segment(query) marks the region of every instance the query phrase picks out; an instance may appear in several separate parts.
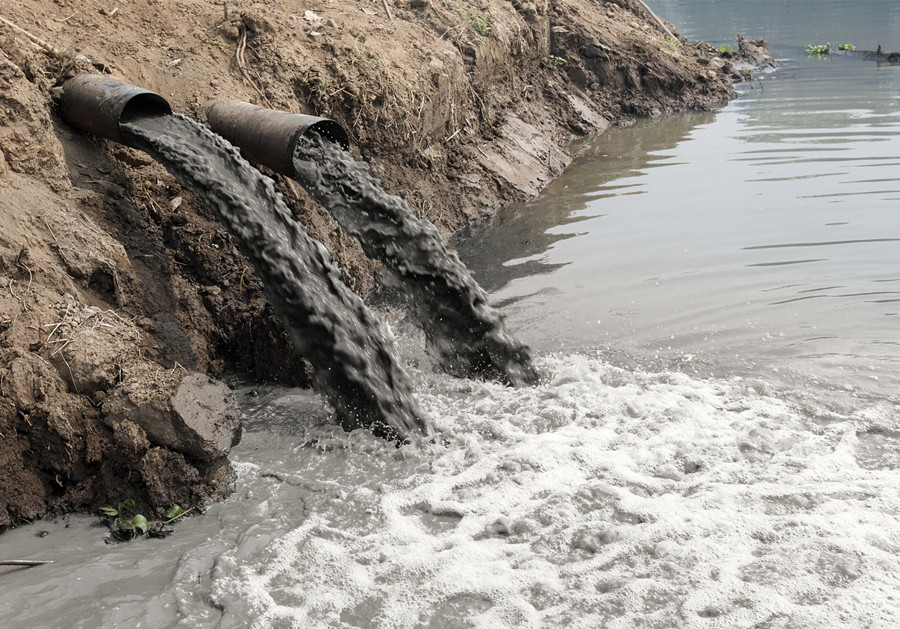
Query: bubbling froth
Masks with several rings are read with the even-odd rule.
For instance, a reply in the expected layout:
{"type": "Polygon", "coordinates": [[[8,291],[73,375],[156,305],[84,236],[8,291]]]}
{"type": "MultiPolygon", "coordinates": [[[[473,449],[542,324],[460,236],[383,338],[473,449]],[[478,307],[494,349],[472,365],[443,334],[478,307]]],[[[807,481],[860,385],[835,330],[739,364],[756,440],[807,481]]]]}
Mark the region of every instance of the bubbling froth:
{"type": "Polygon", "coordinates": [[[518,389],[429,375],[421,405],[435,420],[439,442],[390,454],[369,435],[345,437],[320,433],[314,443],[316,465],[295,472],[297,478],[329,483],[332,498],[306,498],[304,516],[260,547],[232,550],[221,556],[212,594],[229,618],[258,618],[253,626],[354,627],[890,627],[900,611],[895,595],[900,567],[896,519],[900,508],[900,473],[897,469],[896,408],[870,407],[845,416],[829,416],[757,391],[743,380],[696,380],[680,374],[625,371],[586,356],[545,357],[539,366],[553,377],[545,385],[518,389]],[[379,472],[372,459],[388,459],[379,472]]]}

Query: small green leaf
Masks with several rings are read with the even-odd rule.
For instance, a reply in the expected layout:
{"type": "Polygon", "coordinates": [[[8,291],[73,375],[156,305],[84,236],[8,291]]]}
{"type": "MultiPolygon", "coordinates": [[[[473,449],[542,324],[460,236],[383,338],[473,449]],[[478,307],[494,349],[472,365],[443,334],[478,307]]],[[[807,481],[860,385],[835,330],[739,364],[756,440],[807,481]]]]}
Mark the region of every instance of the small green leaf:
{"type": "Polygon", "coordinates": [[[146,534],[149,528],[147,520],[143,515],[137,514],[132,519],[130,523],[132,528],[139,530],[142,534],[146,534]]]}
{"type": "Polygon", "coordinates": [[[170,520],[179,516],[183,513],[183,509],[177,504],[169,508],[164,514],[164,519],[170,520]]]}
{"type": "Polygon", "coordinates": [[[119,515],[119,511],[114,508],[110,507],[101,507],[100,511],[103,515],[111,517],[115,517],[119,515]]]}

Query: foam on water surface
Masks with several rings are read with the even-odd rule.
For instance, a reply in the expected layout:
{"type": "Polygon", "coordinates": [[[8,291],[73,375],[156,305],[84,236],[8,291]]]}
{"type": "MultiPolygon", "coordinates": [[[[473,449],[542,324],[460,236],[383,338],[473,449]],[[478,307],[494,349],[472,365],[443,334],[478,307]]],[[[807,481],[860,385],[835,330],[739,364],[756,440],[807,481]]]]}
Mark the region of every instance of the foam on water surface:
{"type": "MultiPolygon", "coordinates": [[[[900,613],[900,525],[900,446],[897,405],[881,402],[843,414],[785,401],[740,380],[697,380],[681,374],[621,370],[589,356],[543,357],[540,367],[551,376],[545,385],[520,389],[420,375],[421,404],[434,419],[439,442],[396,451],[359,430],[348,436],[324,427],[310,427],[291,449],[290,472],[275,472],[269,482],[282,485],[266,535],[225,550],[217,559],[211,586],[213,600],[224,609],[224,626],[287,627],[891,627],[900,613]]],[[[242,466],[242,485],[270,477],[275,460],[253,463],[251,454],[242,466]]],[[[273,399],[260,407],[265,424],[291,407],[273,399]]]]}

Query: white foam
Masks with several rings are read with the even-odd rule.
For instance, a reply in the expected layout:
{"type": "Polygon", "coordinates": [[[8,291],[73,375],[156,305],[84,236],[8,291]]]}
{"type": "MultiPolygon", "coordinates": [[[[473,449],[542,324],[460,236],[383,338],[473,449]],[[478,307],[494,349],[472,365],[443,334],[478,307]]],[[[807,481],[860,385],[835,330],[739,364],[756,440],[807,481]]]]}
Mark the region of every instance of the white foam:
{"type": "Polygon", "coordinates": [[[346,500],[323,503],[298,526],[287,527],[268,546],[239,560],[236,548],[215,579],[214,598],[226,608],[226,618],[257,618],[253,626],[344,627],[778,627],[892,627],[900,613],[896,589],[900,585],[899,466],[887,429],[897,427],[897,409],[885,404],[821,421],[822,413],[758,392],[742,381],[704,381],[673,373],[655,374],[620,370],[583,355],[542,359],[541,368],[553,374],[547,385],[519,390],[430,376],[420,400],[442,434],[441,442],[392,454],[361,433],[332,451],[297,449],[297,469],[287,471],[300,479],[330,468],[329,482],[341,487],[346,500]],[[865,466],[860,466],[860,436],[874,426],[883,432],[865,466]],[[383,473],[373,467],[372,458],[385,459],[383,473]],[[333,457],[335,466],[321,467],[322,457],[333,457]],[[369,513],[352,514],[352,504],[369,513]]]}

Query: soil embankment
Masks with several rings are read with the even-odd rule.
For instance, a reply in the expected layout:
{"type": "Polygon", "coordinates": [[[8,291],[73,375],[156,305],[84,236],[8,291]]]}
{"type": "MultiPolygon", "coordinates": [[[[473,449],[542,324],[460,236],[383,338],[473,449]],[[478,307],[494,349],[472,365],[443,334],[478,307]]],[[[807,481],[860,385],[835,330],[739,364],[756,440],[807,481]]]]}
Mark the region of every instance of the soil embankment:
{"type": "MultiPolygon", "coordinates": [[[[354,146],[388,188],[446,233],[507,203],[532,197],[569,162],[568,141],[633,117],[720,105],[732,95],[733,66],[709,46],[671,40],[634,0],[554,0],[533,2],[488,0],[360,0],[255,2],[250,0],[27,0],[4,3],[0,13],[0,420],[0,529],[55,510],[94,507],[134,497],[143,512],[157,514],[175,502],[189,508],[227,494],[231,474],[226,455],[239,430],[234,402],[216,378],[228,367],[252,377],[302,385],[310,379],[302,358],[284,352],[288,339],[264,298],[260,282],[228,234],[208,210],[143,153],[75,132],[59,119],[51,99],[61,80],[80,72],[105,73],[161,93],[176,110],[201,120],[206,101],[223,95],[275,108],[334,117],[349,131],[354,146]]],[[[278,186],[299,222],[330,249],[350,287],[364,295],[376,285],[379,273],[354,240],[296,186],[279,177],[278,186]]]]}

